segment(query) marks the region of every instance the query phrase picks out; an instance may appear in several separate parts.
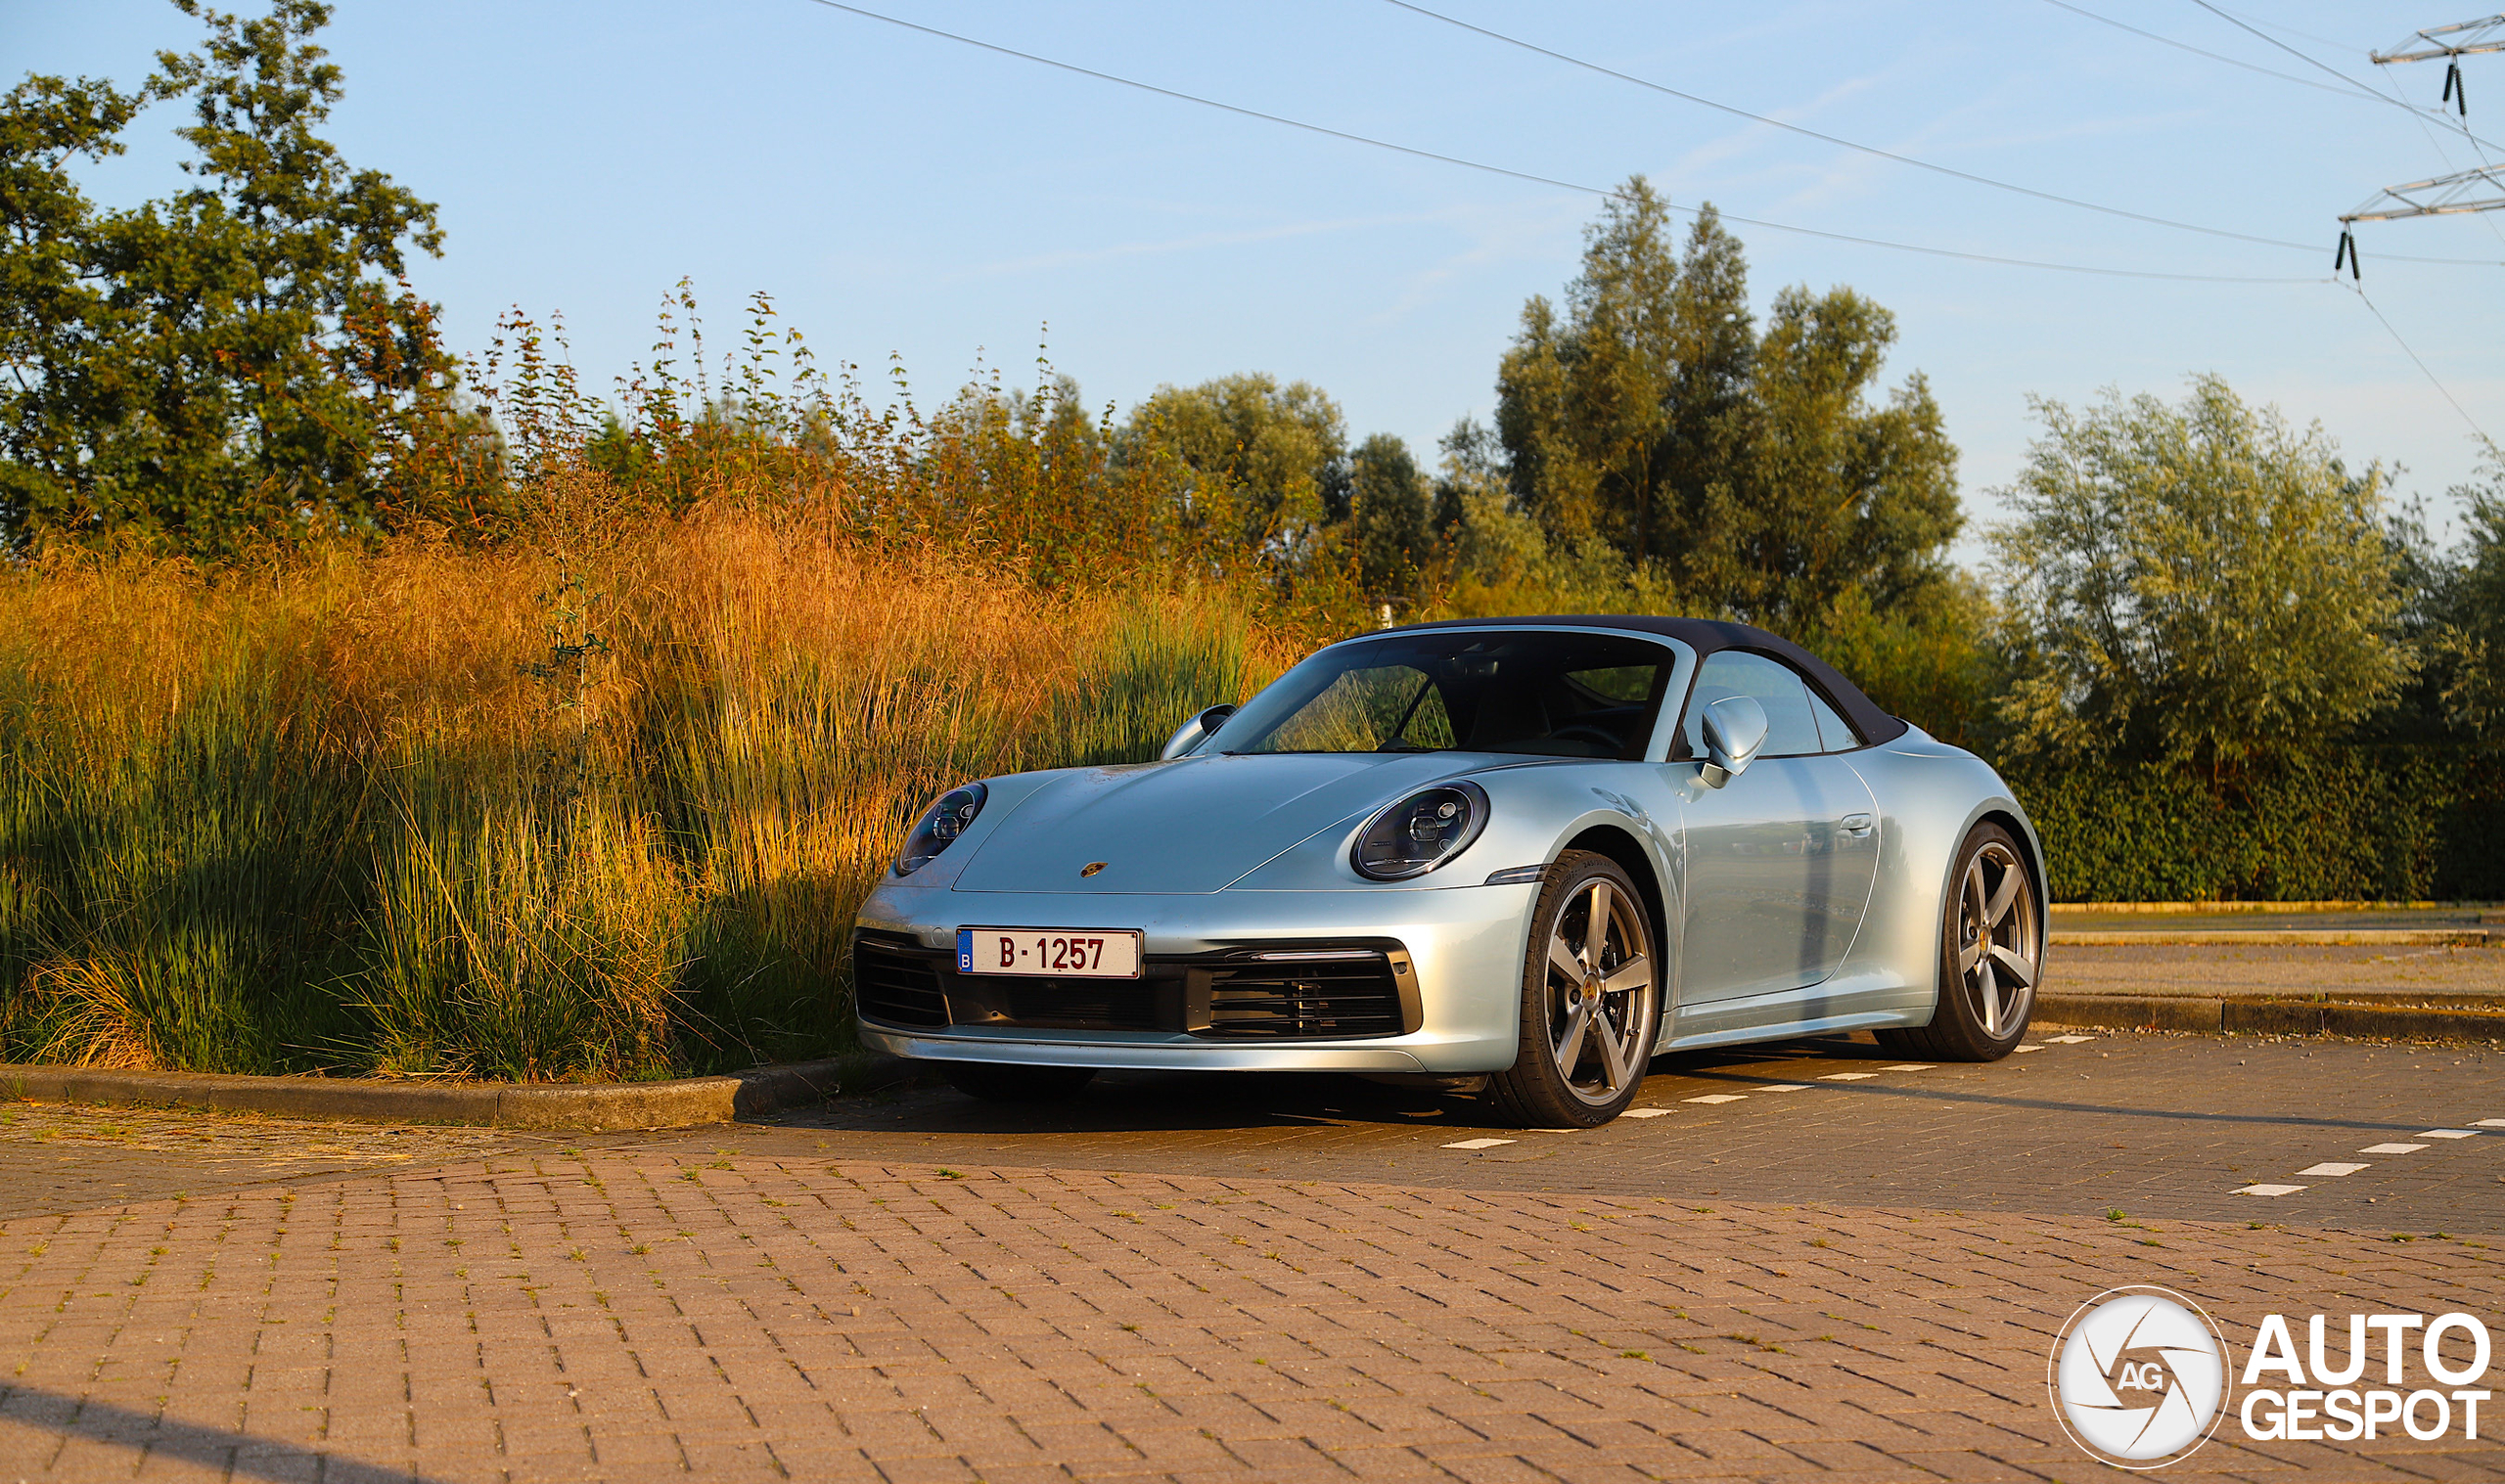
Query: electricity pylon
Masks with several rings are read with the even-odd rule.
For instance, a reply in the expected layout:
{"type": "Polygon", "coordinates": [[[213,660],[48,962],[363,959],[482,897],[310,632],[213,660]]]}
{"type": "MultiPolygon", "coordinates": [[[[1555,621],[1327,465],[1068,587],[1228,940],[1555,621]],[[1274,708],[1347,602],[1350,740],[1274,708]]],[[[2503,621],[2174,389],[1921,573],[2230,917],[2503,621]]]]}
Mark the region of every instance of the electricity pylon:
{"type": "Polygon", "coordinates": [[[2505,208],[2505,164],[2458,172],[2422,181],[2389,187],[2351,212],[2341,215],[2342,231],[2334,265],[2335,275],[2345,263],[2354,278],[2361,276],[2351,227],[2356,222],[2477,212],[2505,208]]]}
{"type": "MultiPolygon", "coordinates": [[[[2340,216],[2342,230],[2333,267],[2335,274],[2345,265],[2355,279],[2361,277],[2352,227],[2356,222],[2476,212],[2505,208],[2505,165],[2490,165],[2384,189],[2353,211],[2340,216]]],[[[2453,104],[2464,118],[2467,112],[2466,85],[2458,60],[2465,56],[2505,51],[2505,14],[2421,30],[2388,51],[2369,54],[2376,65],[2442,59],[2448,63],[2442,102],[2453,104]]]]}
{"type": "Polygon", "coordinates": [[[2505,14],[2488,18],[2423,29],[2387,52],[2370,53],[2370,59],[2378,65],[2442,59],[2448,63],[2442,102],[2454,104],[2461,115],[2466,117],[2466,83],[2457,59],[2469,55],[2505,51],[2505,14]]]}

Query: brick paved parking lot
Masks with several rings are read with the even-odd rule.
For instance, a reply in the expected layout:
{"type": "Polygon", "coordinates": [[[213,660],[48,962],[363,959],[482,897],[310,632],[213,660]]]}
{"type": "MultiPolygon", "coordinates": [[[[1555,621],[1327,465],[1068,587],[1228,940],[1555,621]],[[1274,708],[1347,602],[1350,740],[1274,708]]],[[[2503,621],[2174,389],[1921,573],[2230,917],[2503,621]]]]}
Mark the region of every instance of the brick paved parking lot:
{"type": "MultiPolygon", "coordinates": [[[[1111,1079],[1066,1109],[1011,1117],[933,1089],[737,1129],[558,1142],[478,1132],[296,1130],[297,1144],[458,1140],[427,1156],[248,1180],[252,1155],[226,1120],[19,1107],[0,1144],[14,1219],[0,1225],[0,1479],[1203,1479],[2083,1478],[2103,1471],[2062,1437],[2043,1394],[2049,1339],[2079,1302],[2116,1283],[2163,1283],[2201,1302],[2242,1356],[2262,1314],[2471,1311],[2499,1326],[2505,1182],[2505,1069],[2492,1054],[2424,1048],[2047,1034],[2042,1049],[1992,1067],[1912,1067],[1845,1042],[1661,1063],[1642,1103],[1667,1112],[1581,1135],[1492,1129],[1417,1092],[1320,1079],[1111,1079]],[[75,1161],[60,1157],[81,1120],[139,1130],[75,1161]],[[2256,1182],[2303,1187],[2275,1197],[2233,1193],[2256,1182]],[[183,1140],[225,1149],[214,1171],[183,1140]],[[102,1198],[99,1167],[133,1189],[102,1198]]],[[[2233,1426],[2168,1474],[2435,1479],[2505,1477],[2505,1454],[2486,1440],[2250,1443],[2233,1426]]]]}
{"type": "Polygon", "coordinates": [[[2505,1057],[2489,1050],[2046,1029],[2030,1051],[1994,1065],[1913,1066],[1864,1041],[1825,1040],[1657,1060],[1634,1116],[1585,1134],[1487,1128],[1471,1104],[1347,1079],[1129,1075],[1103,1078],[1074,1103],[1043,1109],[987,1107],[936,1087],[887,1100],[849,1101],[752,1132],[744,1148],[812,1148],[806,1127],[829,1148],[880,1157],[1642,1194],[1710,1195],[1775,1201],[1821,1199],[2100,1216],[2118,1206],[2132,1214],[2505,1234],[2505,1132],[2432,1142],[2407,1156],[2359,1156],[2362,1147],[2505,1115],[2505,1057]],[[2329,1159],[2366,1162],[2348,1178],[2297,1181],[2293,1173],[2329,1159]],[[2259,1203],[2235,1191],[2258,1182],[2305,1184],[2305,1191],[2259,1203]],[[1474,1152],[1442,1147],[1477,1136],[1511,1141],[1474,1152]]]}

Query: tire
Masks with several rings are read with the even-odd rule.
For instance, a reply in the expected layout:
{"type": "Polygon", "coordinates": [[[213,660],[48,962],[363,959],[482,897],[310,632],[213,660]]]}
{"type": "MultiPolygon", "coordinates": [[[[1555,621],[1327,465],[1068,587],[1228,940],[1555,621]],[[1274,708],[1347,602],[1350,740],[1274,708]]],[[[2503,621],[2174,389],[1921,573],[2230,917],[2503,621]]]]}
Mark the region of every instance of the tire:
{"type": "Polygon", "coordinates": [[[1646,903],[1625,872],[1604,855],[1570,850],[1551,868],[1534,911],[1520,1001],[1520,1042],[1514,1066],[1490,1078],[1488,1100],[1502,1119],[1526,1127],[1593,1127],[1609,1122],[1633,1101],[1646,1075],[1661,1021],[1660,959],[1646,903]],[[1590,927],[1596,912],[1605,924],[1596,941],[1590,927]]]}
{"type": "Polygon", "coordinates": [[[1058,1101],[1076,1095],[1096,1074],[1093,1068],[1025,1065],[988,1062],[946,1061],[939,1064],[943,1075],[961,1093],[987,1102],[1019,1103],[1058,1101]]]}
{"type": "Polygon", "coordinates": [[[2007,829],[1987,821],[1975,827],[1961,846],[1942,905],[1936,1009],[1929,1026],[1878,1031],[1879,1042],[1892,1053],[1946,1061],[1992,1061],[2008,1057],[2026,1036],[2043,966],[2043,919],[2026,846],[2007,829]]]}

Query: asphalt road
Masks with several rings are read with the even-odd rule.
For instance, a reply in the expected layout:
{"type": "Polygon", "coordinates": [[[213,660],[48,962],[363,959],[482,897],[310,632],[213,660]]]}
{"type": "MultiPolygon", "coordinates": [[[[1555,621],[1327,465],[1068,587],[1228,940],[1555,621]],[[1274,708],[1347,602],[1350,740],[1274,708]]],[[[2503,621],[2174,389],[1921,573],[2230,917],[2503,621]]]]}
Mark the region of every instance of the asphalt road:
{"type": "Polygon", "coordinates": [[[1990,1065],[1911,1066],[1865,1041],[1832,1039],[1658,1059],[1632,1115],[1597,1131],[1561,1133],[1492,1127],[1476,1102],[1335,1076],[1109,1073],[1065,1104],[982,1104],[940,1085],[839,1102],[757,1123],[665,1134],[551,1137],[485,1130],[394,1129],[15,1105],[0,1120],[0,1219],[282,1182],[293,1184],[503,1154],[580,1148],[696,1158],[716,1154],[1393,1183],[1408,1186],[1857,1204],[2074,1216],[2258,1221],[2358,1230],[2505,1235],[2505,1071],[2497,1050],[2079,1031],[2046,1027],[2029,1052],[1990,1065]],[[2237,1193],[2257,1184],[2304,1188],[2275,1196],[2237,1193]],[[2299,1173],[2335,1163],[2359,1166],[2340,1176],[2299,1173]],[[2378,1145],[2419,1145],[2399,1152],[2361,1152],[2378,1145]]]}
{"type": "Polygon", "coordinates": [[[1911,1065],[1866,1042],[1823,1040],[1657,1060],[1634,1116],[1587,1133],[1527,1131],[1489,1126],[1474,1102],[1340,1078],[1109,1074],[1068,1104],[1004,1109],[934,1087],[877,1102],[839,1103],[745,1133],[743,1150],[829,1151],[841,1156],[1497,1189],[2102,1216],[2106,1214],[2505,1235],[2505,1055],[2480,1050],[2055,1030],[2028,1043],[2041,1048],[1991,1065],[1911,1065]],[[2306,1188],[2274,1197],[2236,1193],[2257,1183],[2306,1188]],[[2362,1166],[2344,1176],[2300,1176],[2330,1161],[2362,1166]],[[2369,1146],[2420,1144],[2406,1152],[2362,1153],[2369,1146]],[[2470,1138],[2417,1138],[2434,1129],[2473,1132],[2470,1138]],[[1509,1140],[1474,1150],[1448,1147],[1485,1139],[1509,1140]]]}

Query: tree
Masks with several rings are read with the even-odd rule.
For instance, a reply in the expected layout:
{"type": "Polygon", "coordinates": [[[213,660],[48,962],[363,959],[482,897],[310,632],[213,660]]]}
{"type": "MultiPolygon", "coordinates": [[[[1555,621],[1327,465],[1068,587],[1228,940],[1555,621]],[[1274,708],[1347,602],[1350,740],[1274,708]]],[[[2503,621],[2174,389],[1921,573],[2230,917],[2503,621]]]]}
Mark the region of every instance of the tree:
{"type": "Polygon", "coordinates": [[[2486,734],[2505,718],[2505,454],[2490,446],[2482,482],[2457,488],[2454,493],[2466,501],[2467,539],[2458,563],[2452,565],[2440,590],[2438,626],[2433,645],[2443,667],[2440,698],[2446,719],[2469,732],[2486,734]]]}
{"type": "Polygon", "coordinates": [[[1892,314],[1846,288],[1816,295],[1797,287],[1779,294],[1752,366],[1746,437],[1737,486],[1742,495],[1725,517],[1732,553],[1721,586],[1729,606],[1788,632],[1815,622],[1848,594],[1859,595],[1881,613],[1918,604],[1947,581],[1946,548],[1964,524],[1955,479],[1956,455],[1925,379],[1918,372],[1879,409],[1865,402],[1895,334],[1892,314]]]}
{"type": "Polygon", "coordinates": [[[1888,609],[1946,581],[1945,549],[1962,524],[1954,478],[1955,455],[1926,382],[1917,375],[1876,409],[1867,402],[1895,333],[1891,314],[1849,290],[1783,292],[1760,338],[1748,314],[1744,253],[1709,206],[1701,211],[1681,253],[1670,248],[1667,204],[1636,176],[1589,230],[1581,272],[1567,291],[1565,315],[1535,296],[1499,370],[1497,423],[1519,502],[1559,538],[1605,538],[1622,554],[1634,575],[1666,580],[1689,609],[1729,612],[1790,632],[1804,632],[1849,593],[1888,609]]]}
{"type": "Polygon", "coordinates": [[[1396,436],[1379,433],[1368,437],[1355,451],[1350,464],[1350,511],[1348,524],[1362,591],[1376,602],[1405,600],[1415,593],[1419,570],[1430,555],[1430,488],[1404,442],[1396,436]]]}
{"type": "Polygon", "coordinates": [[[2215,765],[2319,742],[2378,709],[2395,693],[2411,662],[2391,632],[2400,606],[2381,514],[2385,473],[2378,465],[2352,476],[2318,425],[2298,431],[2273,408],[2249,408],[2217,376],[2199,376],[2182,405],[2112,392],[2082,414],[2045,398],[2032,403],[2045,427],[2015,488],[2000,492],[2019,517],[1990,534],[2008,600],[2019,677],[2003,708],[2019,750],[2072,755],[2101,752],[2215,765]]]}
{"type": "Polygon", "coordinates": [[[421,429],[477,431],[452,405],[453,364],[435,335],[434,310],[402,283],[405,246],[439,250],[434,208],[374,170],[352,170],[316,131],[342,94],[341,73],[307,38],[328,22],[332,8],[315,0],[278,0],[268,17],[250,21],[174,0],[208,27],[205,56],[165,53],[142,94],[123,95],[101,83],[31,76],[9,94],[0,120],[0,186],[10,193],[12,234],[0,246],[0,279],[12,291],[0,333],[8,379],[0,387],[0,530],[10,542],[140,530],[195,551],[218,552],[257,535],[354,528],[377,522],[396,484],[441,481],[405,457],[421,429]],[[176,132],[193,150],[194,188],[130,210],[99,211],[73,185],[69,159],[119,151],[117,135],[145,101],[188,97],[194,121],[176,132]]]}
{"type": "Polygon", "coordinates": [[[1565,320],[1543,296],[1526,303],[1521,332],[1499,366],[1497,423],[1519,499],[1548,529],[1569,540],[1599,535],[1617,547],[1636,567],[1661,559],[1687,577],[1709,563],[1696,538],[1722,523],[1752,350],[1741,251],[1708,207],[1691,232],[1684,261],[1670,246],[1667,204],[1637,175],[1587,231],[1582,272],[1567,290],[1565,320]]]}
{"type": "Polygon", "coordinates": [[[1344,420],[1336,402],[1309,382],[1281,382],[1267,374],[1248,373],[1224,377],[1188,388],[1164,385],[1132,409],[1117,436],[1116,451],[1126,466],[1163,459],[1178,463],[1186,497],[1209,518],[1232,519],[1243,542],[1293,558],[1306,553],[1323,525],[1347,519],[1349,495],[1344,420]]]}

